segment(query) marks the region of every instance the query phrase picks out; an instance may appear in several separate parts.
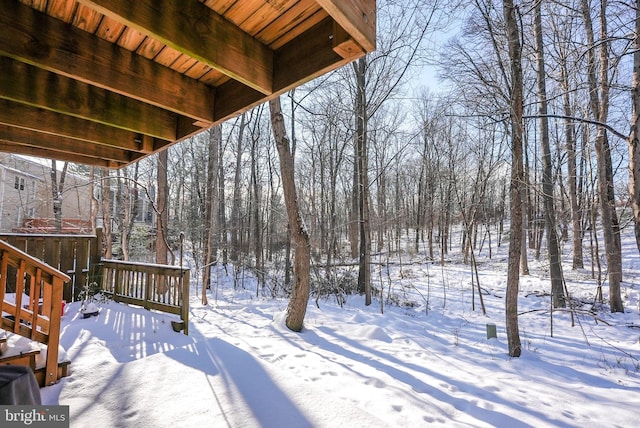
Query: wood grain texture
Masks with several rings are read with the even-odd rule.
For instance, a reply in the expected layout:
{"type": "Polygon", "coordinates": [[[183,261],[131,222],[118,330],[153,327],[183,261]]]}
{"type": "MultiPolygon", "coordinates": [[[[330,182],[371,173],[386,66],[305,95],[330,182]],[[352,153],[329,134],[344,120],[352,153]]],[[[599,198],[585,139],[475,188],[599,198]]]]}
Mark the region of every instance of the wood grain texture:
{"type": "Polygon", "coordinates": [[[366,51],[374,51],[376,48],[376,0],[353,0],[349,1],[339,0],[316,0],[318,4],[326,10],[340,26],[346,30],[366,51]]]}
{"type": "Polygon", "coordinates": [[[6,99],[38,107],[119,128],[149,135],[167,140],[175,140],[177,118],[175,114],[159,108],[65,77],[4,57],[0,57],[0,98],[6,99]]]}
{"type": "Polygon", "coordinates": [[[80,0],[80,2],[149,36],[159,40],[178,51],[222,71],[250,87],[267,94],[271,93],[272,79],[273,54],[270,49],[201,3],[191,0],[137,0],[133,2],[126,0],[80,0]]]}
{"type": "MultiPolygon", "coordinates": [[[[12,126],[25,128],[45,133],[78,139],[93,143],[99,153],[101,145],[116,147],[130,151],[147,153],[143,146],[143,138],[141,134],[70,116],[6,100],[0,99],[0,123],[12,126]]],[[[171,141],[163,140],[158,140],[151,148],[165,146],[171,141]]]]}
{"type": "MultiPolygon", "coordinates": [[[[10,26],[14,29],[10,32],[0,31],[0,53],[50,71],[172,111],[187,115],[201,121],[212,122],[213,116],[213,89],[209,86],[171,70],[126,49],[118,47],[86,32],[64,24],[60,21],[17,3],[9,3],[14,6],[0,9],[0,26],[10,26]]],[[[140,42],[136,40],[134,44],[139,47],[140,42]]]]}

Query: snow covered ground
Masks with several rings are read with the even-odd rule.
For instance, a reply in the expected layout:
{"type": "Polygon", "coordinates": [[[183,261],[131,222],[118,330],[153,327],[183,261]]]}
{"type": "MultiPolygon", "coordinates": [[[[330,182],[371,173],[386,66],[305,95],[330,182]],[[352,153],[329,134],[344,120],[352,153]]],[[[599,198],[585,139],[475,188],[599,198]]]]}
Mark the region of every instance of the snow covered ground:
{"type": "Polygon", "coordinates": [[[245,289],[233,290],[231,278],[221,276],[216,301],[212,295],[208,306],[201,305],[194,287],[191,303],[189,336],[173,332],[170,321],[176,317],[112,302],[102,306],[99,317],[81,318],[78,302],[66,306],[60,342],[72,362],[72,374],[55,385],[42,390],[44,404],[70,405],[71,428],[153,427],[337,427],[499,426],[636,427],[640,413],[640,258],[629,233],[625,232],[624,314],[612,314],[603,309],[595,317],[588,314],[597,288],[588,270],[576,272],[565,269],[568,286],[574,297],[583,301],[572,327],[570,312],[549,312],[548,280],[544,276],[544,263],[531,262],[531,276],[523,277],[519,303],[522,358],[508,358],[504,322],[504,296],[506,280],[505,246],[492,261],[480,254],[480,278],[487,315],[482,315],[477,295],[473,311],[470,268],[458,263],[441,266],[417,261],[372,275],[378,287],[381,281],[404,301],[414,302],[414,306],[385,306],[381,315],[379,301],[366,308],[361,296],[350,296],[342,309],[330,298],[310,303],[303,333],[293,333],[284,327],[284,311],[288,301],[255,297],[255,284],[245,281],[245,289]],[[486,323],[496,323],[498,339],[487,339],[486,323]]]}

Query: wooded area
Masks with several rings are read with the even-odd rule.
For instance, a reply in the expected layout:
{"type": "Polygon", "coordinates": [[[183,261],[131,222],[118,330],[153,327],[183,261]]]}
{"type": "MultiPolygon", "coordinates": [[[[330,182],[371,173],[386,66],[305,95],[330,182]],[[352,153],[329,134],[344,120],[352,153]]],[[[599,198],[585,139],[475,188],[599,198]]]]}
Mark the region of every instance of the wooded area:
{"type": "Polygon", "coordinates": [[[203,287],[216,287],[208,268],[217,263],[226,266],[240,288],[247,269],[259,279],[265,296],[289,295],[293,288],[291,258],[305,242],[292,239],[301,230],[309,236],[311,296],[330,296],[341,302],[347,293],[363,293],[382,301],[384,284],[379,266],[392,260],[446,263],[457,256],[477,270],[475,255],[494,251],[497,246],[510,244],[506,306],[511,356],[521,355],[517,327],[518,277],[527,274],[527,259],[548,260],[554,308],[566,306],[572,293],[563,285],[561,259],[570,254],[573,269],[587,269],[598,287],[608,286],[610,311],[622,312],[620,228],[630,225],[640,232],[639,166],[637,133],[640,61],[638,32],[640,4],[591,0],[524,2],[477,0],[459,5],[434,0],[378,1],[378,49],[353,63],[280,97],[282,113],[274,140],[269,112],[265,103],[168,149],[166,162],[156,155],[116,171],[92,171],[100,205],[110,207],[113,194],[115,210],[95,210],[107,214],[114,240],[107,250],[119,258],[154,262],[152,254],[166,243],[169,264],[174,262],[184,232],[184,248],[203,287]],[[285,208],[286,177],[280,149],[290,155],[300,223],[287,227],[297,217],[285,208]],[[152,202],[159,220],[155,225],[133,222],[140,199],[152,202]],[[428,63],[441,76],[441,81],[426,80],[419,70],[428,63]],[[452,241],[452,228],[463,229],[461,241],[452,241]],[[286,131],[288,148],[277,140],[286,131]]]}

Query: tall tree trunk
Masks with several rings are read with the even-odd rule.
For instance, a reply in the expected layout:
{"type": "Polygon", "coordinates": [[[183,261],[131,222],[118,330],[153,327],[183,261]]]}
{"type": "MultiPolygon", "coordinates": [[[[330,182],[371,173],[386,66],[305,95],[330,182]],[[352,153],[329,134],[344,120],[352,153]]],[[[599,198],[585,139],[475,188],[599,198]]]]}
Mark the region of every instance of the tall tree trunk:
{"type": "Polygon", "coordinates": [[[121,243],[123,260],[130,260],[130,239],[136,217],[138,213],[137,210],[138,206],[137,202],[138,196],[138,182],[139,164],[137,161],[134,166],[134,175],[130,180],[128,174],[128,168],[124,168],[122,172],[123,176],[123,185],[117,188],[123,192],[122,197],[122,216],[121,221],[121,243]]]}
{"type": "Polygon", "coordinates": [[[112,255],[113,239],[111,221],[111,189],[110,184],[111,182],[109,169],[103,168],[101,170],[102,208],[103,228],[104,231],[103,236],[104,249],[103,253],[105,259],[110,259],[114,256],[112,255]]]}
{"type": "Polygon", "coordinates": [[[359,180],[359,151],[357,137],[354,143],[354,161],[352,181],[352,195],[350,203],[348,236],[349,236],[351,255],[352,258],[358,258],[359,228],[359,201],[360,197],[359,180]]]}
{"type": "Polygon", "coordinates": [[[572,244],[573,248],[572,269],[578,269],[584,267],[582,242],[583,244],[582,211],[578,197],[578,177],[576,147],[576,135],[574,123],[570,118],[573,115],[571,106],[570,97],[569,80],[566,59],[563,55],[560,66],[561,70],[561,83],[563,90],[563,105],[565,116],[565,131],[567,158],[567,167],[568,177],[567,177],[572,229],[572,244]]]}
{"type": "Polygon", "coordinates": [[[216,261],[217,256],[216,251],[218,204],[218,192],[219,188],[217,182],[219,169],[218,164],[219,147],[222,136],[220,126],[216,126],[208,131],[209,140],[208,145],[207,174],[205,217],[205,251],[202,294],[201,299],[203,305],[207,304],[206,290],[211,288],[211,267],[216,261]]]}
{"type": "Polygon", "coordinates": [[[381,252],[384,248],[384,236],[386,231],[387,217],[386,197],[387,189],[387,181],[384,164],[379,165],[379,171],[381,171],[378,176],[377,207],[378,205],[377,220],[377,252],[381,252]]]}
{"type": "Polygon", "coordinates": [[[369,196],[367,141],[367,117],[365,84],[366,62],[364,56],[353,64],[357,83],[355,104],[356,138],[358,173],[358,203],[359,237],[359,264],[358,291],[365,294],[365,305],[371,305],[370,256],[370,243],[371,239],[370,222],[369,196]]]}
{"type": "Polygon", "coordinates": [[[521,344],[519,334],[517,305],[518,301],[520,260],[523,243],[523,204],[522,185],[524,181],[522,144],[523,128],[523,78],[522,73],[520,35],[516,14],[517,12],[512,0],[504,0],[504,12],[511,66],[511,89],[510,112],[512,140],[512,158],[510,191],[511,207],[510,241],[508,255],[507,289],[506,294],[506,327],[509,355],[518,358],[521,354],[521,344]]]}
{"type": "Polygon", "coordinates": [[[262,234],[262,219],[260,214],[261,208],[262,193],[258,181],[258,165],[257,152],[258,138],[254,135],[252,139],[251,152],[251,185],[253,196],[252,212],[251,215],[253,218],[253,232],[256,275],[258,280],[259,286],[264,286],[264,263],[263,258],[264,252],[262,234]]]}
{"type": "Polygon", "coordinates": [[[637,248],[640,252],[640,0],[636,0],[635,11],[635,30],[633,52],[632,99],[631,126],[631,132],[629,138],[629,169],[630,179],[629,184],[634,220],[634,228],[637,248]]]}
{"type": "MultiPolygon", "coordinates": [[[[622,268],[620,230],[617,215],[615,209],[615,197],[613,183],[613,172],[610,148],[606,129],[602,126],[598,126],[595,143],[597,162],[598,189],[603,233],[608,272],[611,312],[623,312],[624,308],[622,303],[620,287],[622,279],[622,268]]],[[[607,0],[600,0],[600,23],[599,60],[600,72],[599,83],[596,74],[595,44],[591,16],[588,0],[582,0],[582,9],[588,46],[587,57],[587,74],[590,97],[590,106],[594,119],[601,124],[605,124],[608,117],[609,101],[609,78],[608,74],[609,62],[608,58],[609,44],[607,37],[607,20],[606,16],[607,0]]]]}
{"type": "Polygon", "coordinates": [[[51,160],[51,168],[50,172],[53,206],[54,220],[56,231],[61,232],[62,230],[62,203],[65,180],[68,166],[68,162],[65,162],[58,182],[58,177],[57,164],[55,160],[51,160]]]}
{"type": "Polygon", "coordinates": [[[117,181],[118,184],[116,201],[119,206],[120,204],[118,215],[119,219],[118,219],[121,238],[121,248],[123,260],[127,261],[130,259],[129,254],[129,249],[130,245],[129,242],[130,232],[128,228],[131,215],[131,195],[129,191],[128,174],[127,168],[123,168],[122,173],[122,183],[119,177],[117,181]]]}
{"type": "Polygon", "coordinates": [[[235,169],[231,216],[231,245],[230,258],[233,263],[238,262],[240,225],[240,215],[241,193],[240,184],[242,173],[242,163],[243,145],[244,131],[246,124],[245,120],[246,120],[245,114],[241,114],[240,123],[237,141],[235,169]]]}
{"type": "Polygon", "coordinates": [[[156,263],[161,264],[168,264],[168,247],[167,243],[168,221],[168,181],[167,177],[168,155],[168,150],[161,150],[157,156],[157,196],[156,207],[157,211],[156,232],[156,263]]]}
{"type": "MultiPolygon", "coordinates": [[[[535,248],[536,241],[535,212],[536,203],[533,201],[532,192],[530,166],[528,155],[528,140],[523,130],[522,136],[523,176],[523,180],[520,185],[520,191],[522,196],[523,230],[520,258],[520,275],[529,275],[528,258],[528,248],[535,248]],[[527,245],[527,236],[529,239],[529,245],[527,245]],[[526,232],[528,229],[529,233],[526,232]]],[[[520,124],[521,128],[525,128],[521,120],[520,124]]]]}
{"type": "Polygon", "coordinates": [[[96,167],[92,166],[90,169],[89,192],[90,194],[90,212],[91,230],[96,233],[98,213],[99,201],[96,196],[95,187],[96,177],[95,179],[96,171],[96,167]]]}
{"type": "Polygon", "coordinates": [[[224,151],[223,143],[221,139],[217,148],[218,152],[218,166],[219,164],[218,173],[218,198],[219,202],[218,207],[218,217],[219,233],[221,242],[222,258],[222,263],[226,266],[228,262],[228,229],[226,217],[225,194],[225,173],[224,162],[220,161],[223,159],[224,151]]]}
{"type": "Polygon", "coordinates": [[[283,190],[288,221],[291,226],[292,236],[295,245],[294,266],[294,282],[291,297],[289,301],[285,323],[288,328],[293,331],[302,331],[310,290],[310,254],[309,235],[304,225],[299,210],[294,175],[293,160],[286,132],[279,98],[277,97],[269,102],[273,132],[278,152],[283,185],[283,190]]]}
{"type": "Polygon", "coordinates": [[[545,210],[545,218],[547,237],[547,248],[550,266],[550,275],[554,308],[566,306],[559,250],[559,244],[556,226],[556,214],[554,200],[553,171],[548,129],[546,83],[543,37],[542,33],[541,2],[538,2],[535,7],[534,29],[536,44],[537,79],[539,106],[539,116],[543,170],[542,179],[543,199],[545,210]]]}

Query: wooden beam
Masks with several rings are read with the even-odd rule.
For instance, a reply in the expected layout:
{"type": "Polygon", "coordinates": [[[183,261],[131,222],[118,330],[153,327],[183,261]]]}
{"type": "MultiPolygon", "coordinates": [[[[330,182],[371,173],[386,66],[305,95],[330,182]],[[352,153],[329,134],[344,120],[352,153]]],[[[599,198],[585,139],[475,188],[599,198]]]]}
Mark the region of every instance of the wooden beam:
{"type": "Polygon", "coordinates": [[[214,112],[215,123],[219,124],[268,100],[265,95],[234,80],[230,80],[217,88],[217,94],[214,112]]]}
{"type": "Polygon", "coordinates": [[[7,57],[0,57],[0,98],[6,99],[101,123],[167,140],[175,141],[176,137],[177,115],[171,112],[98,88],[14,60],[7,57]]]}
{"type": "Polygon", "coordinates": [[[80,3],[92,8],[103,14],[119,21],[161,42],[226,74],[248,86],[265,94],[272,93],[273,51],[263,44],[197,0],[79,0],[80,3]]]}
{"type": "Polygon", "coordinates": [[[177,133],[177,141],[182,141],[203,131],[209,128],[205,127],[193,124],[191,120],[185,120],[188,118],[180,117],[178,118],[177,133]]]}
{"type": "Polygon", "coordinates": [[[44,150],[60,153],[65,153],[123,163],[128,163],[132,161],[132,152],[117,148],[108,146],[99,146],[89,142],[51,134],[0,124],[0,140],[7,142],[15,143],[22,150],[26,147],[34,148],[38,147],[44,150]]]}
{"type": "Polygon", "coordinates": [[[343,58],[347,59],[360,57],[363,53],[363,48],[341,27],[334,21],[333,28],[333,50],[343,58]]]}
{"type": "Polygon", "coordinates": [[[365,54],[364,50],[359,50],[347,58],[343,58],[334,48],[333,37],[330,37],[335,29],[335,22],[332,18],[328,17],[276,51],[274,59],[274,93],[268,97],[235,81],[230,81],[218,87],[217,92],[214,117],[216,125],[236,115],[260,104],[293,88],[340,67],[365,54]],[[313,51],[313,55],[308,54],[313,51]]]}
{"type": "Polygon", "coordinates": [[[108,168],[119,168],[126,165],[126,164],[114,161],[85,156],[71,153],[54,151],[42,148],[17,146],[16,144],[4,141],[0,139],[0,152],[19,153],[25,155],[40,157],[48,159],[52,159],[96,166],[108,168]]]}
{"type": "Polygon", "coordinates": [[[335,24],[332,18],[327,18],[284,46],[275,52],[274,69],[274,89],[282,93],[304,83],[349,63],[365,54],[362,50],[347,58],[341,57],[334,48],[333,37],[329,37],[335,29],[335,24]],[[307,53],[313,51],[313,56],[307,53]]]}
{"type": "Polygon", "coordinates": [[[6,100],[0,99],[0,123],[46,133],[83,140],[96,145],[102,145],[114,147],[134,152],[148,153],[170,145],[171,141],[153,138],[153,144],[145,144],[145,137],[141,134],[70,116],[6,100]]]}
{"type": "Polygon", "coordinates": [[[353,0],[349,1],[339,0],[316,0],[317,3],[359,44],[368,52],[373,52],[376,48],[376,0],[353,0]]]}
{"type": "Polygon", "coordinates": [[[105,89],[205,122],[213,123],[214,89],[209,86],[181,74],[91,34],[57,20],[13,0],[5,2],[0,10],[0,53],[29,64],[105,89]]]}

